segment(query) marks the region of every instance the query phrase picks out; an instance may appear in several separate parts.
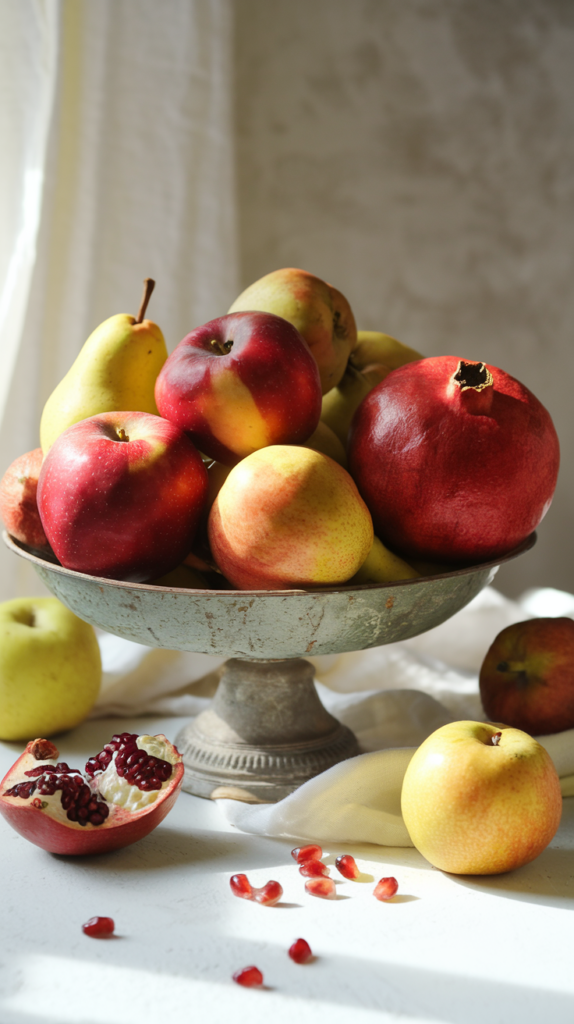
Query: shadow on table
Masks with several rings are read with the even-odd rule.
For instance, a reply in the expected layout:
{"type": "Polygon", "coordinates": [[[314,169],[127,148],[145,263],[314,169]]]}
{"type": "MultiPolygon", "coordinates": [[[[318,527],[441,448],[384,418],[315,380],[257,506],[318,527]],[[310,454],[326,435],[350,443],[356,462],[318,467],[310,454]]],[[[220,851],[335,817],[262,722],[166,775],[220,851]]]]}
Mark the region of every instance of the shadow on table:
{"type": "MultiPolygon", "coordinates": [[[[172,972],[167,952],[139,949],[136,967],[128,945],[114,951],[113,958],[100,956],[96,971],[90,953],[76,951],[74,967],[57,987],[52,983],[62,966],[57,954],[7,955],[4,998],[0,1000],[1,1021],[59,1022],[70,1019],[70,1005],[90,1006],[89,1016],[80,1019],[95,1022],[147,1019],[150,1012],[157,1013],[163,1005],[180,1006],[183,1014],[193,1005],[194,1013],[217,1024],[234,1018],[249,1019],[241,1013],[255,1006],[246,992],[230,992],[231,976],[238,964],[259,963],[264,973],[265,991],[260,993],[265,1016],[277,1016],[287,1002],[287,1013],[281,1012],[281,1020],[290,1019],[289,1013],[300,1014],[308,1003],[322,1021],[336,1009],[348,1007],[351,1021],[353,1013],[380,1012],[402,1018],[449,1024],[484,1024],[485,1019],[526,1021],[530,1024],[573,1024],[574,1000],[572,994],[536,987],[536,979],[525,985],[441,969],[426,969],[394,962],[384,957],[323,954],[316,947],[314,961],[304,968],[285,966],[285,947],[267,942],[263,953],[261,943],[234,935],[220,938],[216,956],[211,945],[196,948],[184,972],[172,972]],[[112,1007],[93,997],[102,991],[113,991],[112,1007]],[[272,998],[273,994],[281,996],[281,1004],[272,998]]],[[[381,939],[381,951],[390,939],[381,939]]]]}
{"type": "Polygon", "coordinates": [[[549,847],[534,861],[517,870],[502,875],[484,876],[466,876],[448,875],[454,882],[468,888],[510,899],[539,904],[572,911],[574,907],[574,857],[572,849],[558,849],[549,847]]]}

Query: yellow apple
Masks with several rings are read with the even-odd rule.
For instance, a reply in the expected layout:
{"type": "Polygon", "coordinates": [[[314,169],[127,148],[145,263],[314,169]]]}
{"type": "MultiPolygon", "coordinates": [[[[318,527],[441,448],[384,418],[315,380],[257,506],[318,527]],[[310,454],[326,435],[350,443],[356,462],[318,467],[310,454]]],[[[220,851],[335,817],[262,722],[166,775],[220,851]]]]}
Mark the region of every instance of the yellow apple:
{"type": "Polygon", "coordinates": [[[214,500],[208,520],[208,533],[213,556],[221,572],[239,589],[285,589],[343,583],[353,575],[364,561],[371,547],[373,536],[371,517],[350,475],[334,460],[314,449],[292,446],[268,446],[245,458],[231,470],[214,500]]]}
{"type": "Polygon", "coordinates": [[[484,723],[460,721],[445,725],[434,732],[418,748],[408,766],[403,783],[401,802],[403,818],[414,845],[427,860],[439,869],[457,874],[496,874],[517,868],[531,861],[543,851],[556,833],[561,818],[562,800],[559,779],[550,755],[535,739],[520,730],[484,723]]]}
{"type": "Polygon", "coordinates": [[[11,600],[0,604],[0,740],[30,740],[37,736],[49,736],[75,727],[87,716],[98,696],[102,673],[99,647],[93,627],[80,619],[54,597],[41,598],[32,597],[11,600]]]}

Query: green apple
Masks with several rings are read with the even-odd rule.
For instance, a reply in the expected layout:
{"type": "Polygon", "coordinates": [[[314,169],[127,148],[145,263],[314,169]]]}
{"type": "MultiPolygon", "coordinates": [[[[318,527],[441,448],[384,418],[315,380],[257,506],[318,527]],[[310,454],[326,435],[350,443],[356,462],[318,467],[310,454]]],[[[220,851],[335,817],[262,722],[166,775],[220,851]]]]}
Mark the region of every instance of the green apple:
{"type": "Polygon", "coordinates": [[[401,804],[404,821],[414,845],[429,862],[439,869],[457,874],[496,874],[517,868],[531,861],[543,851],[556,833],[561,818],[562,802],[559,778],[549,754],[535,739],[520,730],[471,721],[458,721],[446,725],[433,732],[418,748],[409,764],[403,782],[401,804]]]}
{"type": "Polygon", "coordinates": [[[55,597],[39,598],[31,597],[11,600],[0,604],[0,739],[10,741],[46,737],[73,728],[87,716],[98,696],[102,673],[100,652],[94,629],[75,615],[55,597]]]}

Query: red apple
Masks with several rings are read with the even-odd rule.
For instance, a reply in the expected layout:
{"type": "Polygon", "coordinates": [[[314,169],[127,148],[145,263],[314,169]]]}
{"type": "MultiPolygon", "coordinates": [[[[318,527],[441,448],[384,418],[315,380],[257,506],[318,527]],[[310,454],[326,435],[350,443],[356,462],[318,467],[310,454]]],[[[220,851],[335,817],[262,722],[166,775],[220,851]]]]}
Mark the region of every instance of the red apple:
{"type": "Polygon", "coordinates": [[[498,634],[486,655],[479,676],[481,698],[486,715],[492,720],[499,721],[534,735],[551,734],[574,727],[574,622],[571,618],[558,617],[554,618],[537,618],[509,625],[498,634]]]}
{"type": "Polygon", "coordinates": [[[316,430],[321,411],[321,387],[318,368],[306,342],[292,325],[278,316],[259,312],[242,312],[221,317],[198,328],[184,338],[168,358],[156,381],[155,396],[160,414],[185,430],[200,450],[220,462],[231,465],[260,448],[275,444],[304,442],[316,430]]]}
{"type": "Polygon", "coordinates": [[[535,529],[548,510],[555,490],[559,461],[559,441],[549,413],[528,389],[501,369],[444,355],[412,362],[393,371],[363,399],[352,421],[348,446],[349,469],[373,517],[376,535],[391,549],[404,557],[449,562],[478,562],[498,557],[516,547],[535,529]]]}
{"type": "Polygon", "coordinates": [[[259,310],[278,315],[293,324],[306,340],[317,362],[321,377],[322,393],[326,393],[341,381],[350,353],[357,341],[356,323],[349,303],[343,294],[319,277],[298,268],[282,268],[266,275],[248,287],[235,301],[228,312],[259,310]]]}
{"type": "Polygon", "coordinates": [[[9,466],[0,483],[0,514],[7,530],[14,538],[32,548],[49,550],[49,545],[41,521],[37,505],[37,485],[43,457],[42,448],[37,448],[20,456],[9,466]]]}
{"type": "Polygon", "coordinates": [[[88,418],[70,427],[57,438],[44,460],[38,486],[38,505],[44,529],[55,554],[64,566],[92,575],[135,582],[141,582],[158,577],[176,567],[190,550],[207,494],[207,474],[200,456],[189,439],[177,426],[153,414],[138,412],[109,412],[88,418]]]}

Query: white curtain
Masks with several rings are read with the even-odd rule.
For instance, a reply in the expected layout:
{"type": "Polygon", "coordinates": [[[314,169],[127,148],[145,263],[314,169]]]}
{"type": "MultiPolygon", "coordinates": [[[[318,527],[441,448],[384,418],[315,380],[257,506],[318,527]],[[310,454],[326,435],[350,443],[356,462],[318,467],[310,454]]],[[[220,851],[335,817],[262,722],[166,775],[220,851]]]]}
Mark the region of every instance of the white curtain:
{"type": "MultiPolygon", "coordinates": [[[[136,313],[144,277],[151,276],[158,282],[147,315],[161,325],[170,351],[194,326],[225,312],[238,290],[234,195],[232,0],[0,0],[0,475],[20,453],[39,446],[38,427],[43,404],[97,323],[118,312],[136,313]]],[[[43,591],[32,569],[1,546],[0,555],[0,599],[43,591]]]]}

